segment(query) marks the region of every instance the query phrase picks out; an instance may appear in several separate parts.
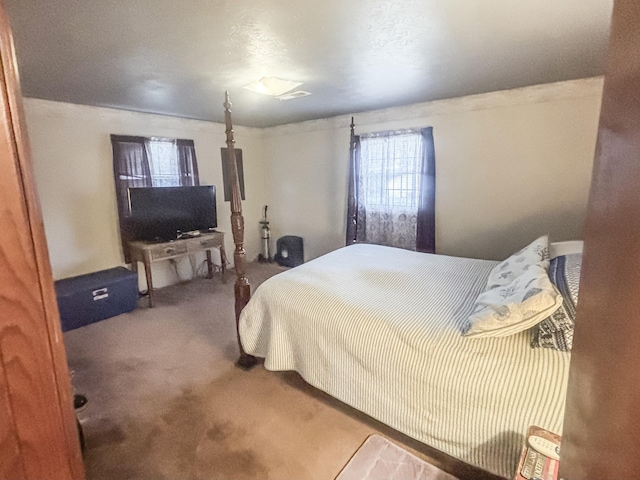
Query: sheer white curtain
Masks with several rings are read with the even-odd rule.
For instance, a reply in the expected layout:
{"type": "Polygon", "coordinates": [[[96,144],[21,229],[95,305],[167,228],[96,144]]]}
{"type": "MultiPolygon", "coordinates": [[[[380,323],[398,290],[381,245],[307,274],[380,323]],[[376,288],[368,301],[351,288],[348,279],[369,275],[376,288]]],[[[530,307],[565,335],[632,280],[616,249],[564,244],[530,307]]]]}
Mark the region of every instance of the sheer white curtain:
{"type": "Polygon", "coordinates": [[[195,153],[195,148],[192,140],[188,140],[157,138],[154,137],[145,139],[145,147],[148,153],[151,179],[153,187],[186,186],[198,185],[199,181],[195,153]]]}
{"type": "Polygon", "coordinates": [[[407,130],[399,132],[386,132],[378,134],[360,135],[360,149],[359,200],[363,205],[365,213],[365,242],[415,250],[420,196],[422,166],[424,155],[424,142],[420,130],[407,130]]]}

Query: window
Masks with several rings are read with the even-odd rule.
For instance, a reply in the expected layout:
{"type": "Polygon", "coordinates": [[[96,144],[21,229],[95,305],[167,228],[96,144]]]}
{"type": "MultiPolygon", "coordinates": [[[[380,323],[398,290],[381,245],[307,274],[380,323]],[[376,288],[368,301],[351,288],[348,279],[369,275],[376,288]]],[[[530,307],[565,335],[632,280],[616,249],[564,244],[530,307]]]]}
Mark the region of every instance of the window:
{"type": "MultiPolygon", "coordinates": [[[[195,148],[193,140],[175,139],[152,137],[143,137],[111,135],[115,183],[121,234],[124,247],[127,240],[126,235],[126,220],[128,216],[128,188],[135,187],[158,187],[199,185],[199,180],[195,148]]],[[[128,253],[125,247],[125,261],[128,261],[128,253]]]]}
{"type": "Polygon", "coordinates": [[[423,146],[422,137],[419,131],[384,134],[373,134],[369,136],[361,136],[361,158],[360,169],[363,180],[363,201],[366,206],[374,210],[381,208],[395,210],[417,211],[420,195],[420,187],[421,167],[423,155],[423,146]]]}
{"type": "Polygon", "coordinates": [[[435,252],[435,157],[431,127],[423,129],[376,133],[357,136],[352,132],[348,204],[347,209],[347,244],[358,242],[371,243],[429,252],[435,252]]]}
{"type": "Polygon", "coordinates": [[[152,186],[156,187],[177,186],[181,186],[181,175],[178,160],[178,152],[175,140],[160,139],[152,138],[148,141],[148,152],[151,180],[152,186]]]}

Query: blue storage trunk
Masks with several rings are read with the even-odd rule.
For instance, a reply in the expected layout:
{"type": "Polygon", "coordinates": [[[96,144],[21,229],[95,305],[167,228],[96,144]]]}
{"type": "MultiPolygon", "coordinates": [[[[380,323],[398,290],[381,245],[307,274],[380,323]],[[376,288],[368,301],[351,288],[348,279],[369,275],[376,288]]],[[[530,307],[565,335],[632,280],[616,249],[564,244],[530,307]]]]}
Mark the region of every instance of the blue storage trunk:
{"type": "Polygon", "coordinates": [[[120,266],[110,269],[56,281],[55,286],[62,328],[63,332],[77,328],[136,309],[138,296],[138,282],[137,273],[120,266]]]}

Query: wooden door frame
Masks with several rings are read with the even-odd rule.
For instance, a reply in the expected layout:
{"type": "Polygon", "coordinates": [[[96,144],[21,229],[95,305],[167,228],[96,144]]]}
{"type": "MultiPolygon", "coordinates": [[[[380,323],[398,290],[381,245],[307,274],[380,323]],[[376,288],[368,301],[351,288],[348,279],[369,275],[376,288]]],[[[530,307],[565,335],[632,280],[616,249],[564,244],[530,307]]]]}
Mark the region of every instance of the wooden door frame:
{"type": "Polygon", "coordinates": [[[0,111],[2,127],[0,133],[0,303],[0,478],[23,478],[82,479],[84,475],[72,398],[70,381],[41,214],[35,188],[27,133],[24,124],[24,114],[12,34],[4,6],[0,2],[0,111]]]}
{"type": "Polygon", "coordinates": [[[560,476],[568,480],[590,480],[640,478],[640,275],[640,6],[636,0],[615,0],[613,13],[596,153],[585,230],[585,242],[580,291],[569,379],[561,453],[560,476]]]}
{"type": "MultiPolygon", "coordinates": [[[[634,478],[640,472],[637,433],[640,422],[640,321],[635,320],[640,311],[640,55],[640,9],[635,0],[615,0],[608,65],[606,74],[596,157],[585,230],[585,247],[578,319],[572,356],[561,458],[561,477],[568,479],[634,478]]],[[[39,478],[82,479],[84,475],[75,422],[70,385],[42,219],[36,194],[11,31],[4,8],[0,2],[0,79],[2,128],[0,134],[0,265],[0,360],[0,478],[39,478]]]]}

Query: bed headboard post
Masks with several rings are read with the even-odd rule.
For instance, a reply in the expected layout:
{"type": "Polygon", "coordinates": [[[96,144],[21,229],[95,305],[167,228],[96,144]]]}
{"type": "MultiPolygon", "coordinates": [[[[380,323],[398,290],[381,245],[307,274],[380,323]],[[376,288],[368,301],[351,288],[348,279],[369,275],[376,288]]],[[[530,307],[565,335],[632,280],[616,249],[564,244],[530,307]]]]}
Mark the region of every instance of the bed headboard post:
{"type": "Polygon", "coordinates": [[[234,255],[234,264],[237,278],[235,285],[235,310],[237,337],[240,354],[237,365],[246,369],[253,367],[257,362],[256,358],[246,353],[243,348],[241,343],[238,329],[240,313],[251,297],[251,289],[249,281],[246,275],[246,255],[244,247],[244,219],[242,213],[241,194],[235,152],[235,142],[231,116],[231,105],[228,90],[225,94],[225,101],[223,105],[225,107],[226,141],[228,152],[226,159],[228,163],[227,168],[230,176],[231,192],[231,225],[233,238],[235,246],[234,255]]]}
{"type": "Polygon", "coordinates": [[[355,128],[354,117],[351,117],[350,132],[349,155],[349,167],[347,205],[347,213],[346,238],[345,245],[350,245],[356,243],[357,239],[358,210],[357,205],[357,164],[356,160],[357,138],[355,134],[355,128]]]}

